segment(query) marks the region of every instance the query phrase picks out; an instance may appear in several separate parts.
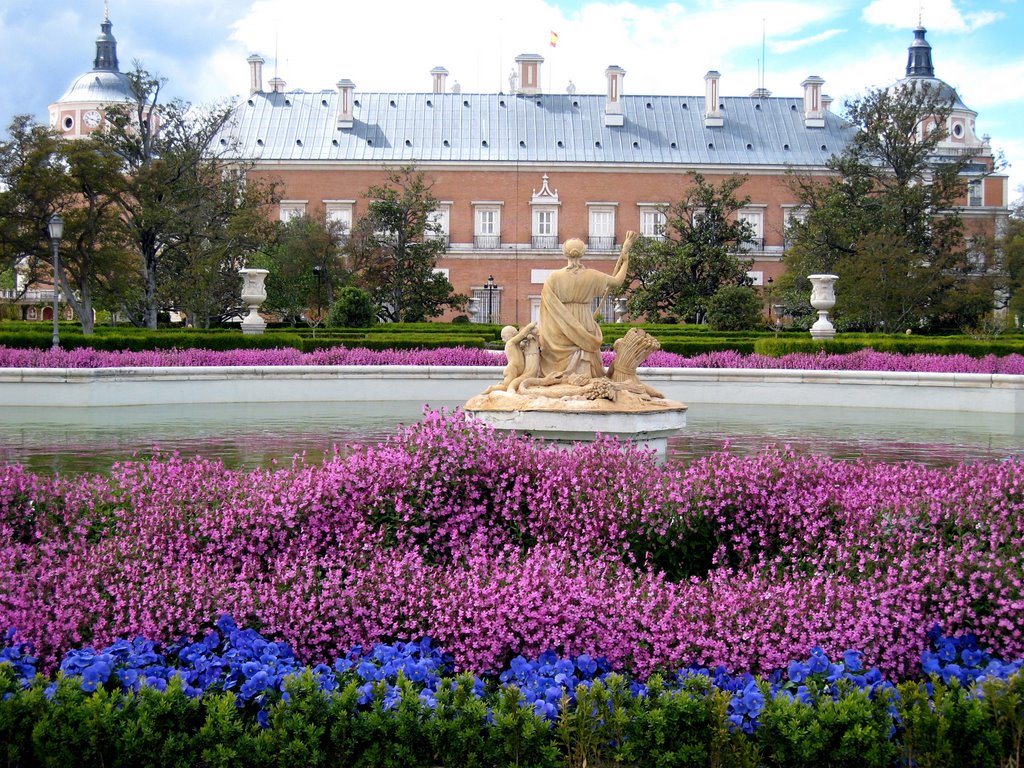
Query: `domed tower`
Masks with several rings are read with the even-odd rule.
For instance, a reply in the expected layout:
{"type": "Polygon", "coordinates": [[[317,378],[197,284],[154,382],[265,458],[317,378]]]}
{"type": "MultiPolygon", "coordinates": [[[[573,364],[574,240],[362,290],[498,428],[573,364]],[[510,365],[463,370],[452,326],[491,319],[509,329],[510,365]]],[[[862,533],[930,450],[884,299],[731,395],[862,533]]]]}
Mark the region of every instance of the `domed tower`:
{"type": "Polygon", "coordinates": [[[975,123],[978,113],[967,107],[952,87],[940,79],[936,78],[932,57],[932,49],[926,38],[926,29],[919,25],[914,31],[914,39],[908,49],[908,59],[905,77],[898,81],[900,85],[908,83],[931,87],[944,99],[950,101],[952,106],[946,127],[947,136],[939,145],[938,150],[959,154],[966,150],[970,150],[979,156],[991,155],[987,140],[978,137],[975,133],[975,123]]]}
{"type": "Polygon", "coordinates": [[[49,124],[68,138],[84,137],[101,127],[104,121],[104,107],[111,103],[136,101],[128,77],[119,71],[116,40],[111,32],[112,26],[109,16],[109,10],[105,2],[104,14],[100,34],[96,40],[96,53],[92,70],[77,77],[59,99],[49,106],[49,124]]]}

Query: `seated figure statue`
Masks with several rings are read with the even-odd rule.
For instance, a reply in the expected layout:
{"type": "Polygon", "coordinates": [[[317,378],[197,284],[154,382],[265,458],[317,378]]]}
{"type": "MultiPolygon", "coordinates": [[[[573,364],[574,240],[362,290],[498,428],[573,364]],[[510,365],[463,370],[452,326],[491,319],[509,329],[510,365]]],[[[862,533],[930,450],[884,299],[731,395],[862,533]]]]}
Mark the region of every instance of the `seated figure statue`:
{"type": "Polygon", "coordinates": [[[538,323],[529,323],[519,330],[509,325],[502,333],[508,363],[501,381],[467,402],[466,409],[471,412],[504,411],[638,412],[647,411],[686,410],[682,404],[667,400],[656,390],[640,381],[636,370],[659,345],[656,339],[639,328],[632,328],[615,343],[615,362],[607,372],[602,359],[603,333],[594,316],[593,300],[607,296],[609,291],[623,285],[629,270],[630,251],[636,240],[635,232],[627,232],[619,258],[610,274],[584,267],[582,261],[586,248],[580,239],[569,239],[562,248],[569,264],[548,276],[542,288],[538,323]]]}
{"type": "Polygon", "coordinates": [[[614,272],[610,274],[583,267],[582,261],[586,248],[581,239],[570,239],[564,244],[563,252],[568,260],[567,266],[551,273],[544,283],[541,294],[539,331],[541,372],[546,376],[557,374],[582,376],[589,379],[603,377],[605,373],[601,357],[602,332],[594,317],[592,305],[593,300],[622,285],[628,272],[630,250],[636,238],[635,232],[627,232],[614,272]]]}

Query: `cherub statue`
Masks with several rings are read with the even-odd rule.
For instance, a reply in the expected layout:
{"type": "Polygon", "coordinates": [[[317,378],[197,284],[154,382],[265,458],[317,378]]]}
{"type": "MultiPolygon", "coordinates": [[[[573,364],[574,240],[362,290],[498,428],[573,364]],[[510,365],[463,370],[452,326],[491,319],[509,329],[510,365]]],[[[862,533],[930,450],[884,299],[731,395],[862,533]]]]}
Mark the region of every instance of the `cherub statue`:
{"type": "Polygon", "coordinates": [[[501,332],[501,337],[505,344],[504,350],[507,358],[507,364],[504,370],[502,383],[488,387],[484,394],[500,390],[515,392],[514,386],[527,377],[528,369],[539,370],[539,345],[536,335],[537,322],[531,322],[518,331],[514,326],[510,325],[504,327],[501,332]]]}

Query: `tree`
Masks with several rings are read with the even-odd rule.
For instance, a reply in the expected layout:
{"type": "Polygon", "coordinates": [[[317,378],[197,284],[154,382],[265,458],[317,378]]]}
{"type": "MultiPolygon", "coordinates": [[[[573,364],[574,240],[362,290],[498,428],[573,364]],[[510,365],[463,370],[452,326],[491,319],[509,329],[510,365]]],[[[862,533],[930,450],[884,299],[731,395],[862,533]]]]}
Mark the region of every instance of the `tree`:
{"type": "Polygon", "coordinates": [[[250,228],[257,220],[255,214],[273,201],[274,187],[250,182],[243,166],[233,154],[234,142],[229,138],[230,104],[197,108],[178,100],[162,104],[159,96],[165,81],[153,76],[137,65],[128,75],[135,98],[132,104],[107,106],[108,129],[93,134],[93,139],[121,159],[122,183],[111,192],[134,250],[141,258],[144,277],[144,325],[154,329],[162,298],[210,318],[216,314],[216,295],[223,293],[223,279],[206,285],[200,296],[194,291],[217,270],[224,277],[237,270],[237,264],[260,247],[263,230],[250,228]],[[182,283],[159,290],[171,276],[182,278],[182,283]]]}
{"type": "Polygon", "coordinates": [[[8,131],[9,138],[0,144],[0,255],[3,273],[11,285],[15,282],[13,275],[17,269],[27,277],[26,288],[44,276],[51,280],[52,272],[48,266],[49,250],[48,220],[60,209],[56,200],[64,194],[64,182],[57,155],[60,139],[52,132],[36,123],[29,115],[14,117],[8,131]]]}
{"type": "Polygon", "coordinates": [[[836,316],[840,326],[868,330],[902,330],[966,321],[964,313],[977,311],[977,301],[962,302],[964,295],[990,291],[971,262],[956,205],[966,189],[962,173],[973,159],[964,155],[943,154],[938,144],[946,137],[945,126],[954,102],[949,90],[913,80],[888,89],[877,89],[846,104],[846,115],[858,131],[842,153],[826,161],[832,174],[825,180],[793,175],[791,185],[807,215],[789,222],[788,237],[792,244],[785,257],[787,285],[806,296],[809,289],[805,275],[823,272],[838,274],[836,316]]]}
{"type": "Polygon", "coordinates": [[[59,214],[66,220],[61,244],[60,281],[62,294],[80,320],[84,334],[92,334],[94,300],[103,304],[111,286],[119,282],[127,283],[133,274],[138,274],[123,246],[121,222],[113,205],[110,190],[119,183],[118,160],[92,142],[65,140],[51,130],[34,122],[29,116],[14,118],[9,129],[9,140],[0,144],[0,247],[6,267],[18,269],[25,278],[25,288],[43,282],[53,284],[47,223],[52,215],[59,214]]]}
{"type": "Polygon", "coordinates": [[[706,314],[709,300],[723,287],[749,285],[748,271],[751,262],[741,256],[753,240],[750,226],[737,218],[738,211],[750,202],[748,197],[738,199],[735,193],[747,180],[745,176],[731,176],[715,186],[698,173],[690,172],[690,183],[680,200],[665,209],[666,222],[663,239],[641,237],[633,249],[627,283],[634,285],[627,304],[633,316],[645,315],[653,320],[676,317],[700,322],[706,314]]]}
{"type": "Polygon", "coordinates": [[[395,322],[420,322],[440,314],[448,307],[457,309],[466,306],[467,297],[456,293],[445,275],[436,271],[437,260],[447,249],[440,230],[430,217],[440,206],[424,176],[409,165],[387,172],[387,184],[371,186],[364,196],[370,200],[367,214],[356,222],[346,250],[348,265],[355,285],[368,291],[377,307],[380,320],[395,322]]]}
{"type": "Polygon", "coordinates": [[[336,290],[347,283],[348,275],[342,254],[342,245],[345,233],[338,222],[325,222],[302,215],[278,225],[275,245],[259,264],[271,271],[267,281],[267,309],[278,313],[293,324],[312,308],[323,309],[332,306],[336,290]]]}

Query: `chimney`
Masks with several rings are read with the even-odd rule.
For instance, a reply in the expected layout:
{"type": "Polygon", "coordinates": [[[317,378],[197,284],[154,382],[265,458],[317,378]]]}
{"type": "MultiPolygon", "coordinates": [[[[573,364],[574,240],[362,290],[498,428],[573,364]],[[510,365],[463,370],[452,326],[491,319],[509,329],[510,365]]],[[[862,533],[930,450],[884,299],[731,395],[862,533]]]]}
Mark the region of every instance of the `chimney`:
{"type": "Polygon", "coordinates": [[[449,73],[443,66],[437,66],[431,70],[430,74],[432,75],[433,81],[433,93],[437,94],[446,93],[446,80],[449,73]]]}
{"type": "Polygon", "coordinates": [[[265,61],[259,54],[252,54],[247,60],[250,66],[250,95],[263,92],[262,67],[265,61]]]}
{"type": "Polygon", "coordinates": [[[339,94],[337,118],[337,127],[340,129],[349,129],[353,127],[354,123],[354,101],[353,97],[355,85],[350,79],[342,79],[337,82],[337,86],[339,94]]]}
{"type": "Polygon", "coordinates": [[[626,71],[617,65],[611,65],[605,71],[607,82],[607,96],[604,119],[605,127],[620,126],[624,125],[624,113],[621,99],[622,93],[623,81],[626,71]]]}
{"type": "Polygon", "coordinates": [[[822,94],[821,99],[822,107],[823,111],[827,112],[831,112],[831,106],[833,102],[833,98],[826,94],[822,94]]]}
{"type": "Polygon", "coordinates": [[[818,76],[812,75],[805,79],[801,84],[804,89],[804,125],[808,128],[823,128],[825,123],[823,113],[821,91],[824,80],[818,76]]]}
{"type": "Polygon", "coordinates": [[[276,93],[283,93],[285,89],[286,83],[284,80],[278,77],[273,77],[269,82],[271,88],[271,92],[276,93]]]}
{"type": "Polygon", "coordinates": [[[540,81],[540,66],[544,61],[543,57],[537,54],[521,54],[514,59],[519,66],[519,93],[527,95],[532,95],[541,93],[540,81]]]}
{"type": "Polygon", "coordinates": [[[724,122],[720,109],[719,80],[721,76],[719,72],[712,70],[705,75],[706,88],[704,124],[706,128],[723,126],[724,122]]]}

